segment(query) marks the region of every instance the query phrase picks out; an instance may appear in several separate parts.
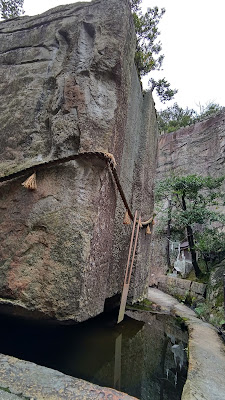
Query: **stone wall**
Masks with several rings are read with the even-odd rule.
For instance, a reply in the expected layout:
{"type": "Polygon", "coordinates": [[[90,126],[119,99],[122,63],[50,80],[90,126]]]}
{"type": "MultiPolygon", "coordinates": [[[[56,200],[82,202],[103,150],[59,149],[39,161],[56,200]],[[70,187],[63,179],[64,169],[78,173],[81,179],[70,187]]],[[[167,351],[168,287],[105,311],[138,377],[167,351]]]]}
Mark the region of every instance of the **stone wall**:
{"type": "MultiPolygon", "coordinates": [[[[0,124],[0,175],[4,176],[38,164],[70,155],[99,151],[112,153],[116,159],[118,172],[132,210],[138,209],[144,219],[148,218],[153,208],[152,190],[155,158],[157,126],[153,101],[150,94],[143,97],[134,64],[135,34],[128,0],[97,0],[90,3],[80,3],[61,6],[35,17],[23,17],[0,23],[1,42],[0,67],[0,99],[1,103],[0,124]]],[[[0,184],[0,311],[21,314],[27,314],[35,318],[51,318],[63,321],[82,321],[101,313],[104,308],[105,299],[120,293],[128,249],[130,229],[122,225],[124,209],[111,176],[105,162],[89,155],[67,163],[37,172],[37,191],[28,191],[20,185],[28,176],[0,184]]],[[[143,295],[148,280],[150,239],[142,231],[132,281],[131,297],[137,298],[143,295]]]]}
{"type": "Polygon", "coordinates": [[[188,304],[197,300],[204,300],[205,296],[206,288],[206,284],[196,282],[189,280],[178,278],[173,277],[168,275],[169,276],[160,276],[158,280],[158,288],[164,292],[169,294],[183,301],[187,300],[188,304]]]}
{"type": "Polygon", "coordinates": [[[225,171],[225,108],[223,110],[210,118],[187,127],[179,129],[178,131],[166,134],[160,136],[158,152],[157,171],[157,180],[161,180],[172,172],[176,174],[188,174],[193,173],[200,174],[204,176],[221,176],[225,171]]]}
{"type": "MultiPolygon", "coordinates": [[[[171,174],[179,175],[198,174],[205,176],[219,177],[225,174],[225,108],[223,110],[210,118],[187,127],[179,129],[178,131],[167,134],[161,135],[159,141],[156,176],[156,180],[162,180],[171,174]]],[[[157,234],[155,229],[153,237],[153,241],[151,261],[151,269],[150,284],[157,284],[158,278],[167,271],[166,254],[166,244],[167,240],[165,236],[157,234]]],[[[157,216],[156,218],[156,228],[157,230],[157,216]]],[[[225,193],[225,184],[223,189],[225,193]]],[[[159,214],[158,220],[161,218],[159,214]]]]}

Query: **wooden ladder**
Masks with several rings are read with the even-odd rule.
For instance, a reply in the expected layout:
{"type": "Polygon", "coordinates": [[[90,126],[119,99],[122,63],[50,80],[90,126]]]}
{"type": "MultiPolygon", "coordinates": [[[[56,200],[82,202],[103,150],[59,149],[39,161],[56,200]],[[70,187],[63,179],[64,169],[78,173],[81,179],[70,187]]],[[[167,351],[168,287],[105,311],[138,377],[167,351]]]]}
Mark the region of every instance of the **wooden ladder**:
{"type": "Polygon", "coordinates": [[[139,231],[141,224],[141,217],[139,216],[138,222],[137,219],[138,213],[136,210],[133,222],[133,226],[129,250],[127,263],[122,294],[121,299],[120,308],[118,317],[117,324],[121,322],[124,318],[125,309],[126,305],[129,288],[131,277],[134,260],[137,244],[139,231]],[[136,236],[135,233],[135,228],[136,230],[136,236]],[[135,235],[135,240],[134,238],[135,235]],[[132,252],[133,249],[133,254],[132,252]],[[132,259],[131,257],[132,254],[132,259]]]}

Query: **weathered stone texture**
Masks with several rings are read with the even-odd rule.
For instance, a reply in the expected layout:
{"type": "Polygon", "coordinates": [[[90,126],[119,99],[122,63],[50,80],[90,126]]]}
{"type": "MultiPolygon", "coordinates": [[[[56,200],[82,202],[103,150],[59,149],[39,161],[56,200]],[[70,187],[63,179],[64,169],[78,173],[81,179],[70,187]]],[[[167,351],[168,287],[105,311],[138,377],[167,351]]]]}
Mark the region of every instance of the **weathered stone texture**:
{"type": "Polygon", "coordinates": [[[135,44],[135,36],[128,1],[107,0],[88,3],[80,3],[58,7],[39,16],[22,18],[1,23],[0,29],[1,39],[1,52],[0,56],[1,74],[0,92],[1,102],[1,176],[34,164],[32,163],[82,151],[107,150],[120,152],[124,126],[126,119],[127,95],[132,67],[135,44]]]}
{"type": "Polygon", "coordinates": [[[135,400],[136,398],[110,388],[106,388],[95,385],[80,379],[74,378],[57,371],[44,367],[36,365],[36,364],[0,354],[0,364],[1,370],[0,383],[0,387],[9,391],[10,394],[0,390],[0,398],[7,400],[20,398],[25,399],[25,398],[41,400],[70,400],[75,399],[79,400],[83,399],[92,400],[97,400],[101,399],[106,400],[135,400]]]}
{"type": "Polygon", "coordinates": [[[184,174],[184,175],[193,173],[205,176],[220,176],[225,173],[225,109],[214,116],[206,120],[178,130],[178,131],[167,134],[161,135],[159,141],[157,168],[157,180],[163,179],[171,173],[180,174],[184,174]]]}
{"type": "Polygon", "coordinates": [[[91,315],[101,312],[106,294],[108,259],[111,250],[110,229],[110,219],[104,216],[106,211],[110,212],[109,195],[106,190],[109,186],[109,177],[102,165],[92,165],[81,161],[71,162],[70,166],[54,168],[38,175],[38,191],[32,192],[22,189],[21,182],[12,182],[1,187],[1,202],[4,206],[3,214],[8,216],[2,220],[1,229],[2,256],[1,275],[1,297],[22,301],[29,308],[59,319],[73,319],[80,308],[83,315],[77,318],[87,319],[91,315]],[[101,224],[104,220],[104,234],[101,224]]]}
{"type": "Polygon", "coordinates": [[[206,318],[208,318],[209,322],[216,326],[221,325],[224,320],[224,285],[225,263],[225,259],[220,262],[214,265],[210,273],[209,281],[207,286],[206,307],[207,315],[206,313],[206,318]]]}
{"type": "MultiPolygon", "coordinates": [[[[172,133],[161,135],[159,139],[156,178],[157,181],[162,180],[171,174],[179,175],[198,174],[205,176],[210,176],[217,177],[225,175],[225,108],[223,110],[210,118],[179,130],[172,133]]],[[[151,262],[152,267],[151,269],[150,284],[157,284],[159,276],[164,274],[167,270],[166,259],[166,238],[154,233],[151,262]]],[[[160,220],[160,213],[157,219],[160,220]]],[[[225,184],[223,189],[225,193],[225,184]]]]}
{"type": "MultiPolygon", "coordinates": [[[[156,163],[157,145],[157,125],[154,105],[150,92],[143,97],[135,69],[134,68],[130,97],[131,101],[129,105],[128,116],[123,154],[122,158],[120,178],[129,203],[133,210],[138,210],[142,217],[142,221],[147,221],[152,214],[154,205],[153,190],[156,163]]],[[[113,295],[116,286],[118,293],[121,289],[123,284],[124,274],[124,267],[127,262],[128,249],[130,244],[130,238],[132,226],[122,226],[121,223],[124,214],[124,210],[120,197],[117,203],[112,264],[110,268],[110,277],[108,287],[109,294],[113,295]]],[[[129,294],[132,295],[133,301],[137,301],[147,293],[150,261],[150,257],[151,235],[146,235],[146,228],[140,230],[137,254],[135,258],[134,269],[131,282],[131,289],[129,294]]]]}
{"type": "MultiPolygon", "coordinates": [[[[97,0],[90,3],[78,3],[56,8],[36,17],[22,17],[12,21],[1,22],[0,27],[0,127],[0,175],[4,176],[42,162],[74,154],[101,151],[113,153],[124,189],[132,208],[138,207],[144,218],[148,218],[153,206],[152,197],[152,187],[156,145],[156,118],[152,99],[149,94],[143,99],[134,65],[135,34],[128,0],[97,0]],[[143,109],[144,123],[138,114],[143,109]]],[[[25,314],[26,309],[38,317],[82,321],[103,312],[105,299],[121,291],[122,281],[130,233],[122,225],[124,207],[117,196],[114,182],[104,162],[90,155],[85,158],[81,156],[75,161],[46,169],[37,173],[38,189],[32,193],[20,185],[28,176],[0,185],[0,286],[1,308],[7,311],[25,314]],[[122,243],[116,244],[112,257],[112,249],[116,203],[117,209],[115,236],[125,236],[122,243]]],[[[135,289],[132,296],[140,296],[146,285],[149,267],[149,242],[142,231],[139,248],[141,256],[137,256],[137,271],[133,278],[135,289]]]]}
{"type": "Polygon", "coordinates": [[[187,296],[192,296],[190,297],[194,300],[203,300],[205,295],[206,288],[206,284],[199,283],[192,281],[179,278],[175,278],[170,276],[160,276],[158,279],[158,288],[164,292],[174,296],[181,300],[185,300],[187,296]]]}

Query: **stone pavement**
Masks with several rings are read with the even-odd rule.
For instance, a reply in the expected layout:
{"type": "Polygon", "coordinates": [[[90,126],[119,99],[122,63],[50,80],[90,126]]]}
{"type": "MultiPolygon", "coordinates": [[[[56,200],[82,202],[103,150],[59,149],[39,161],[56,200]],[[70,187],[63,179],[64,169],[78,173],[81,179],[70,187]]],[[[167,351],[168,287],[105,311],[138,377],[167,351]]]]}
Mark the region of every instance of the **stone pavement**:
{"type": "Polygon", "coordinates": [[[225,347],[215,328],[211,325],[204,322],[196,316],[195,312],[190,309],[186,306],[180,303],[173,297],[154,288],[149,288],[148,293],[148,299],[160,306],[162,311],[169,312],[173,315],[183,318],[188,328],[189,336],[189,366],[187,379],[182,396],[182,400],[225,400],[225,347]]]}

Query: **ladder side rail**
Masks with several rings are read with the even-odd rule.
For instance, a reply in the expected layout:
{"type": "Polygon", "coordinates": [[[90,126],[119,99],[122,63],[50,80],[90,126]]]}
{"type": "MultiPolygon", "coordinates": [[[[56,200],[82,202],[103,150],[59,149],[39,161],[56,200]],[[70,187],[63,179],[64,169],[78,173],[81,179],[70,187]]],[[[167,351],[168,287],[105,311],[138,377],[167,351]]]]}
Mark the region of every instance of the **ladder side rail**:
{"type": "Polygon", "coordinates": [[[132,259],[130,269],[128,280],[128,282],[126,283],[130,284],[131,277],[133,266],[136,250],[137,244],[139,233],[139,231],[141,223],[141,217],[139,217],[136,233],[135,241],[133,251],[132,259]]]}
{"type": "Polygon", "coordinates": [[[129,249],[127,262],[125,276],[124,281],[124,285],[125,285],[127,280],[129,269],[129,267],[131,255],[133,243],[135,230],[136,224],[137,214],[137,210],[135,213],[135,217],[133,223],[132,233],[130,243],[129,249]]]}
{"type": "Polygon", "coordinates": [[[121,297],[121,300],[119,312],[117,323],[120,323],[124,318],[124,316],[126,304],[131,276],[134,259],[137,243],[139,230],[141,222],[141,218],[139,217],[137,228],[136,230],[135,241],[134,240],[134,237],[137,219],[137,210],[135,213],[135,217],[133,222],[133,226],[130,244],[128,256],[128,258],[126,270],[124,281],[123,289],[121,297]],[[130,265],[131,254],[132,252],[132,260],[130,265]],[[133,254],[132,251],[132,246],[133,248],[133,254]],[[134,242],[134,246],[133,245],[133,240],[134,242]]]}

